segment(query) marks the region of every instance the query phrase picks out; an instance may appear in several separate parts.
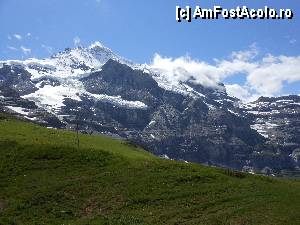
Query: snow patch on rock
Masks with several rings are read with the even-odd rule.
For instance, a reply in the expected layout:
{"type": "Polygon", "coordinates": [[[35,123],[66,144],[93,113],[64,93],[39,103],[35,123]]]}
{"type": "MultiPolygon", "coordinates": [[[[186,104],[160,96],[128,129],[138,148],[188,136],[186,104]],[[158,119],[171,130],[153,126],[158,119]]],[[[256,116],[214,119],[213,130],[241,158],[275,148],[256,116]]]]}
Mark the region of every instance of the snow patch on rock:
{"type": "Polygon", "coordinates": [[[17,113],[23,115],[27,115],[25,116],[29,115],[29,112],[25,109],[21,107],[9,106],[7,106],[5,107],[17,113]]]}

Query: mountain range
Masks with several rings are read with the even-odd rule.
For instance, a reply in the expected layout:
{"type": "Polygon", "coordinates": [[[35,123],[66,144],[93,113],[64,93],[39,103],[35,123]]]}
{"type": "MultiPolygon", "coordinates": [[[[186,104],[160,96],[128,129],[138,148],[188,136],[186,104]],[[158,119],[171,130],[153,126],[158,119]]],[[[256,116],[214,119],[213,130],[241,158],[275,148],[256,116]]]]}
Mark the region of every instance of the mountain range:
{"type": "Polygon", "coordinates": [[[213,166],[228,167],[252,173],[263,173],[269,175],[280,175],[299,176],[300,172],[300,96],[262,97],[251,103],[244,103],[240,100],[227,94],[224,84],[219,83],[214,86],[207,86],[200,84],[192,77],[185,81],[177,81],[171,82],[159,71],[146,64],[140,65],[119,56],[98,42],[88,47],[69,48],[46,59],[9,60],[0,62],[0,111],[7,112],[43,125],[49,128],[78,129],[83,133],[92,134],[107,135],[122,139],[126,139],[161,157],[189,162],[195,162],[213,166]]]}

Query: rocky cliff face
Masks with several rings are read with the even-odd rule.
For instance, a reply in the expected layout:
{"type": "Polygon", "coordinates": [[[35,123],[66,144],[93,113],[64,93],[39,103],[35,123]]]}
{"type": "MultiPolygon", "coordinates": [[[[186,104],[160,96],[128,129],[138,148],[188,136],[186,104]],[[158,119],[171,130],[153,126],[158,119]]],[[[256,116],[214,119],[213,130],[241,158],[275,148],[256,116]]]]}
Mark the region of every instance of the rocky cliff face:
{"type": "Polygon", "coordinates": [[[300,96],[284,96],[282,97],[274,98],[260,97],[257,101],[245,105],[245,109],[249,116],[252,120],[252,128],[258,131],[262,135],[267,138],[270,142],[283,145],[299,145],[300,143],[300,102],[300,96]]]}
{"type": "MultiPolygon", "coordinates": [[[[247,114],[247,116],[251,121],[251,128],[255,130],[267,139],[265,143],[268,147],[258,149],[257,154],[262,155],[267,154],[270,159],[272,160],[280,158],[292,159],[292,164],[296,164],[296,168],[300,166],[299,162],[300,130],[300,96],[284,96],[276,98],[261,97],[257,101],[244,105],[244,109],[247,114]]],[[[265,164],[263,160],[259,164],[265,164]]]]}
{"type": "Polygon", "coordinates": [[[41,60],[13,61],[0,62],[0,110],[12,113],[50,127],[74,129],[78,122],[81,132],[92,134],[105,134],[127,139],[144,147],[155,154],[169,158],[218,166],[230,167],[251,172],[275,173],[285,170],[296,171],[300,161],[299,124],[299,96],[293,96],[278,98],[261,98],[255,102],[247,105],[241,105],[239,100],[228,96],[224,87],[221,83],[216,87],[205,87],[190,80],[176,85],[170,88],[159,74],[153,72],[144,66],[136,65],[116,55],[100,44],[96,43],[88,48],[68,49],[48,59],[41,60]]]}

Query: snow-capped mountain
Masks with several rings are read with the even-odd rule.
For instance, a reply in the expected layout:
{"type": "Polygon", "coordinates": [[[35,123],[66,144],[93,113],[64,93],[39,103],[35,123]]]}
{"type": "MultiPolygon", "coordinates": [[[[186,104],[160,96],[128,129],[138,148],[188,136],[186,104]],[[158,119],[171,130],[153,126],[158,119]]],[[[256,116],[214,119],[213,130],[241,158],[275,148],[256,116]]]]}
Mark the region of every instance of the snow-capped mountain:
{"type": "Polygon", "coordinates": [[[282,99],[260,99],[256,102],[243,106],[238,99],[228,96],[223,84],[219,84],[214,87],[208,87],[195,83],[192,79],[185,82],[169,82],[163,74],[146,65],[138,65],[115,54],[110,50],[97,42],[87,48],[67,49],[46,59],[30,59],[23,61],[12,60],[0,62],[0,110],[18,115],[27,119],[52,127],[72,129],[80,122],[80,130],[85,133],[104,134],[116,136],[130,140],[143,146],[150,151],[158,155],[166,155],[170,158],[213,165],[231,167],[252,172],[268,171],[279,172],[285,170],[296,171],[300,161],[299,156],[299,98],[294,97],[293,101],[282,99]],[[290,126],[283,125],[290,120],[290,126]]]}
{"type": "Polygon", "coordinates": [[[259,132],[263,136],[273,142],[278,144],[287,145],[295,145],[300,144],[300,122],[299,118],[300,114],[300,96],[294,95],[289,96],[284,96],[276,98],[261,97],[257,101],[243,105],[245,109],[253,120],[251,127],[259,132]]]}
{"type": "Polygon", "coordinates": [[[73,49],[67,48],[62,52],[57,53],[49,58],[43,59],[37,59],[33,58],[25,60],[26,61],[12,60],[1,62],[10,65],[18,65],[25,68],[32,76],[31,80],[37,80],[43,77],[49,77],[58,79],[71,78],[82,76],[92,71],[99,69],[110,59],[135,67],[136,65],[128,60],[118,56],[109,49],[105,47],[99,42],[96,42],[87,48],[78,47],[73,49]]]}
{"type": "Polygon", "coordinates": [[[11,68],[9,72],[10,74],[15,75],[22,74],[17,72],[15,68],[22,69],[26,74],[30,74],[30,81],[37,89],[36,91],[32,91],[27,95],[22,95],[22,98],[34,101],[39,106],[50,112],[58,112],[63,105],[64,98],[68,98],[80,101],[80,95],[88,95],[94,98],[105,101],[111,101],[123,105],[127,105],[130,107],[143,106],[143,104],[138,102],[128,102],[124,101],[117,96],[93,95],[85,91],[82,84],[79,80],[95,71],[100,70],[103,65],[110,59],[130,66],[134,68],[138,66],[128,60],[122,58],[115,54],[109,49],[105,47],[99,42],[96,42],[87,48],[81,48],[81,47],[73,49],[67,48],[64,51],[54,55],[50,58],[40,60],[38,59],[30,59],[23,61],[13,60],[2,62],[0,64],[5,69],[11,68]]]}

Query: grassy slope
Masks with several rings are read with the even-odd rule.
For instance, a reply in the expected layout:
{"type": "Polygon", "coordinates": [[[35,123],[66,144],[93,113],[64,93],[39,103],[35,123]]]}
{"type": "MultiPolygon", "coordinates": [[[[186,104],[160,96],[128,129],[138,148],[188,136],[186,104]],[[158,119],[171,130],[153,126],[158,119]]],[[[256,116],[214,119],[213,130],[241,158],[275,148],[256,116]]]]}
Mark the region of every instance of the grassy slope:
{"type": "Polygon", "coordinates": [[[188,164],[159,159],[140,149],[135,148],[120,141],[104,137],[81,136],[81,146],[79,150],[75,147],[75,134],[71,132],[48,129],[26,122],[19,121],[0,114],[0,224],[20,224],[24,225],[43,224],[139,224],[233,224],[241,225],[252,224],[300,224],[300,181],[281,180],[264,177],[240,174],[193,164],[188,164]]]}

